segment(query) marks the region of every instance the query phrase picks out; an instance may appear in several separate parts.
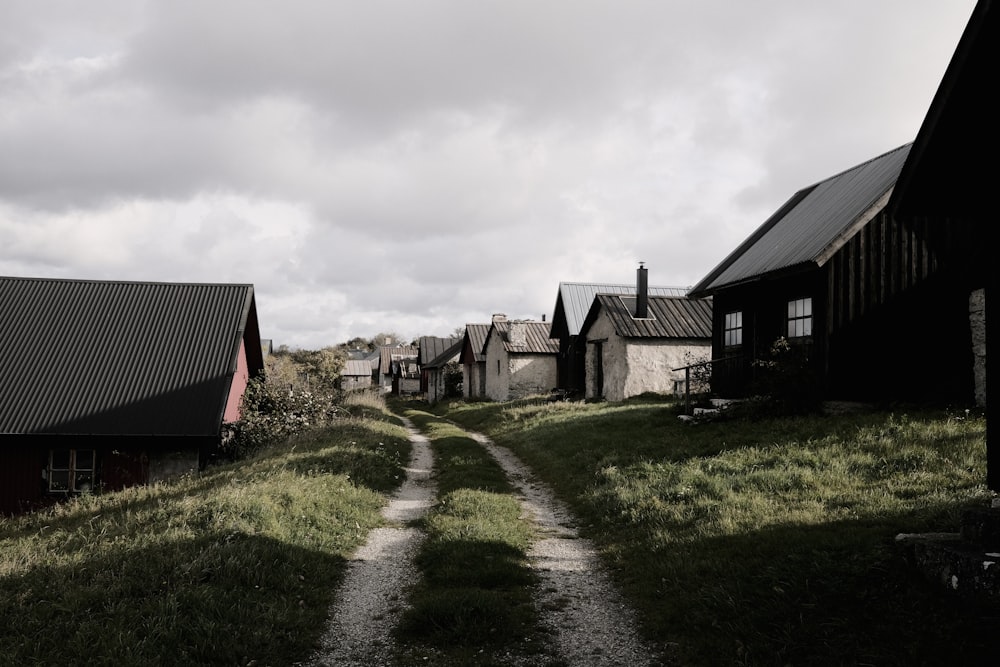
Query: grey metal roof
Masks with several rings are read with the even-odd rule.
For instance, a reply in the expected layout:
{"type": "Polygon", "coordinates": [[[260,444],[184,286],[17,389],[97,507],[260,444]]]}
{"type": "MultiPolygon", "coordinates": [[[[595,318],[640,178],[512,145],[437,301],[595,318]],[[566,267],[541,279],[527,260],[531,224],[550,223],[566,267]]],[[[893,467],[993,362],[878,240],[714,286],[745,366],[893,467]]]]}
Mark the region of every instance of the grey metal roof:
{"type": "Polygon", "coordinates": [[[848,232],[853,224],[885,195],[891,191],[912,145],[907,144],[799,191],[705,278],[689,292],[690,296],[704,296],[723,286],[739,283],[776,271],[806,264],[821,265],[820,259],[850,238],[848,232]]]}
{"type": "Polygon", "coordinates": [[[500,336],[506,351],[510,354],[557,354],[559,350],[558,340],[549,338],[549,326],[546,322],[527,321],[517,322],[505,320],[501,321],[494,321],[486,338],[495,333],[500,336]],[[525,345],[521,346],[511,344],[509,335],[511,324],[525,324],[525,345]]]}
{"type": "MultiPolygon", "coordinates": [[[[585,283],[561,282],[549,335],[553,338],[578,335],[597,294],[636,294],[636,284],[585,283]]],[[[657,287],[651,286],[647,288],[649,296],[672,296],[681,297],[687,294],[689,288],[675,287],[657,287]]]]}
{"type": "MultiPolygon", "coordinates": [[[[491,326],[490,324],[480,324],[476,323],[466,325],[465,339],[468,339],[470,347],[474,353],[474,362],[480,362],[485,360],[485,356],[483,350],[486,338],[491,326]]],[[[461,360],[464,363],[471,363],[463,357],[461,360]]]]}
{"type": "Polygon", "coordinates": [[[594,303],[581,330],[584,334],[593,324],[601,308],[606,312],[616,333],[621,337],[634,338],[711,339],[712,331],[712,299],[693,299],[682,297],[649,296],[647,318],[639,319],[634,318],[636,297],[606,294],[600,294],[595,297],[594,303]]]}
{"type": "Polygon", "coordinates": [[[425,336],[418,339],[418,361],[421,366],[426,365],[439,356],[460,339],[456,337],[448,337],[448,338],[429,336],[425,336]]]}
{"type": "Polygon", "coordinates": [[[379,371],[383,374],[390,374],[393,361],[397,361],[401,359],[416,359],[418,355],[418,348],[414,346],[395,346],[392,345],[380,347],[380,352],[379,371]]]}
{"type": "Polygon", "coordinates": [[[463,345],[464,339],[455,339],[454,343],[443,351],[440,355],[423,365],[423,368],[439,368],[453,361],[457,361],[463,345]]]}
{"type": "Polygon", "coordinates": [[[340,376],[350,376],[357,377],[370,376],[372,369],[371,361],[364,359],[352,359],[346,361],[340,376]]]}
{"type": "Polygon", "coordinates": [[[14,278],[0,278],[0,417],[0,434],[57,434],[218,436],[231,382],[244,334],[249,333],[246,346],[251,375],[263,368],[253,285],[150,283],[14,278]]]}

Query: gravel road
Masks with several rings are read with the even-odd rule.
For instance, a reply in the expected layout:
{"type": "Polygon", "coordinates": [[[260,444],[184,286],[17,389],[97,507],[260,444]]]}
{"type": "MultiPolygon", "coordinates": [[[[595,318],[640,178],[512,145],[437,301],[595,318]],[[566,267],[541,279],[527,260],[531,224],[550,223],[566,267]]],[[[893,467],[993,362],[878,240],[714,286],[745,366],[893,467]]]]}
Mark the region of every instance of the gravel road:
{"type": "MultiPolygon", "coordinates": [[[[354,555],[330,613],[330,618],[321,649],[309,664],[318,667],[387,667],[392,665],[393,648],[391,634],[404,607],[407,587],[417,574],[413,561],[423,539],[423,534],[419,529],[402,526],[374,529],[366,542],[354,555]]],[[[411,457],[406,469],[406,479],[383,511],[385,518],[395,523],[402,524],[418,519],[433,505],[436,491],[432,479],[433,455],[427,438],[417,432],[409,420],[404,419],[412,445],[411,457]]]]}
{"type": "MultiPolygon", "coordinates": [[[[592,544],[578,535],[572,515],[509,450],[497,445],[481,434],[470,433],[499,463],[520,492],[525,514],[538,523],[539,535],[528,556],[542,581],[536,602],[545,632],[553,638],[552,645],[534,659],[573,667],[652,667],[670,664],[636,634],[635,614],[622,598],[602,568],[592,544]]],[[[321,649],[308,664],[312,667],[389,667],[392,663],[391,633],[405,604],[407,586],[417,574],[412,560],[423,538],[418,528],[390,527],[375,530],[350,563],[344,583],[336,596],[321,649]]],[[[414,447],[405,482],[383,512],[390,521],[404,523],[421,517],[434,502],[433,458],[428,441],[405,420],[414,447]]],[[[511,654],[511,664],[529,665],[522,656],[511,654]]]]}

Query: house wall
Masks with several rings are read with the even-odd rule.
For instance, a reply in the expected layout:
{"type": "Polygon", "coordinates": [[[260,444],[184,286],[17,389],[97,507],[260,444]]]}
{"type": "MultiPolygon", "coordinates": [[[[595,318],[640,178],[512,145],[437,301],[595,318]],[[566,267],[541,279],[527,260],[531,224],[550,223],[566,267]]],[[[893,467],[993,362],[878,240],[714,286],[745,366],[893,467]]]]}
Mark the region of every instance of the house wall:
{"type": "Polygon", "coordinates": [[[428,376],[428,381],[427,385],[426,398],[429,403],[434,403],[444,398],[445,394],[445,377],[444,368],[435,368],[427,370],[428,376]]]}
{"type": "Polygon", "coordinates": [[[711,358],[712,345],[710,340],[628,339],[618,336],[606,314],[602,311],[586,333],[588,341],[586,367],[586,398],[602,398],[611,401],[619,401],[648,392],[662,394],[673,394],[676,380],[684,381],[685,375],[683,370],[672,370],[711,358]],[[601,360],[603,364],[603,396],[598,396],[598,378],[596,341],[602,341],[601,360]]]}
{"type": "Polygon", "coordinates": [[[485,387],[485,362],[475,362],[471,364],[463,364],[463,396],[466,398],[480,398],[486,396],[485,387]]]}
{"type": "MultiPolygon", "coordinates": [[[[616,334],[612,325],[606,314],[602,311],[586,333],[584,359],[584,382],[586,398],[597,398],[604,397],[610,400],[620,400],[623,393],[627,369],[625,346],[624,341],[616,334]],[[602,354],[596,354],[599,346],[602,354]],[[619,398],[609,398],[613,395],[619,398]]],[[[577,342],[584,342],[582,335],[577,342]]]]}
{"type": "Polygon", "coordinates": [[[901,225],[881,214],[847,242],[823,266],[791,275],[770,278],[716,292],[713,307],[713,358],[722,360],[713,364],[712,390],[722,396],[739,396],[756,391],[760,373],[753,361],[767,359],[769,348],[778,336],[783,336],[787,301],[807,295],[813,298],[813,337],[793,340],[796,350],[808,357],[812,383],[820,397],[830,399],[970,403],[974,400],[973,349],[969,305],[969,289],[954,247],[963,247],[958,238],[927,242],[933,236],[923,223],[901,225]],[[726,349],[722,339],[725,313],[743,311],[743,346],[726,349]]]}
{"type": "Polygon", "coordinates": [[[237,421],[240,416],[240,411],[242,398],[250,378],[245,345],[245,341],[241,341],[237,361],[237,368],[232,379],[229,390],[224,414],[223,421],[227,423],[237,421]]]}
{"type": "Polygon", "coordinates": [[[366,388],[372,386],[372,379],[370,375],[368,376],[341,376],[341,388],[346,391],[366,388]]]}
{"type": "Polygon", "coordinates": [[[202,463],[202,450],[207,451],[213,446],[214,438],[189,438],[29,435],[0,438],[0,515],[21,513],[49,505],[64,499],[66,495],[48,493],[45,475],[51,450],[82,449],[95,450],[97,468],[96,481],[101,492],[111,492],[133,486],[165,480],[182,474],[198,472],[202,463]]]}
{"type": "Polygon", "coordinates": [[[486,396],[491,400],[504,401],[548,392],[556,385],[556,354],[507,354],[500,336],[490,336],[486,346],[485,383],[486,396]]]}

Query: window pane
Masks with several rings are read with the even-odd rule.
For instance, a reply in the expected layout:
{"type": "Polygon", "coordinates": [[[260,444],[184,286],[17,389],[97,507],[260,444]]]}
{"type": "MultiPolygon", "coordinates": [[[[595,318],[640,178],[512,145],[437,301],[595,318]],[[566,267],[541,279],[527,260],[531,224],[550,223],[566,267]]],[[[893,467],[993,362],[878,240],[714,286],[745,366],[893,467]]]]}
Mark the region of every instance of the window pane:
{"type": "Polygon", "coordinates": [[[807,298],[802,300],[802,315],[806,317],[811,317],[812,313],[812,302],[811,298],[807,298]]]}
{"type": "Polygon", "coordinates": [[[802,336],[812,336],[812,318],[807,318],[802,320],[801,319],[802,325],[802,336]]]}
{"type": "Polygon", "coordinates": [[[62,471],[49,471],[49,491],[64,492],[69,490],[69,471],[64,470],[62,471]]]}
{"type": "Polygon", "coordinates": [[[88,492],[92,490],[93,484],[93,478],[91,473],[77,472],[74,477],[74,484],[73,491],[80,492],[88,492]]]}
{"type": "Polygon", "coordinates": [[[75,458],[75,470],[93,471],[94,467],[94,450],[77,450],[75,458]]]}
{"type": "Polygon", "coordinates": [[[795,317],[796,311],[795,309],[796,303],[795,301],[788,301],[788,318],[790,319],[795,317]]]}
{"type": "Polygon", "coordinates": [[[736,321],[736,326],[741,328],[742,326],[742,313],[743,312],[739,311],[735,313],[736,321]]]}
{"type": "Polygon", "coordinates": [[[53,469],[66,470],[70,467],[70,450],[53,450],[51,453],[51,466],[53,469]]]}

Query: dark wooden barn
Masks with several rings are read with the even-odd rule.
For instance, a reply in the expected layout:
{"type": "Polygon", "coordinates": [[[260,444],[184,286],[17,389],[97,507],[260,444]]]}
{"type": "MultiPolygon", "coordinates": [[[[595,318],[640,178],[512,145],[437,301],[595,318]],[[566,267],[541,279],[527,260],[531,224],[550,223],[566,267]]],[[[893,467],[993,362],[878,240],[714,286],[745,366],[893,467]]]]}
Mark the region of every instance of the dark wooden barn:
{"type": "MultiPolygon", "coordinates": [[[[992,296],[997,294],[997,260],[991,232],[997,227],[993,189],[997,180],[997,169],[992,160],[998,149],[998,125],[992,93],[997,88],[997,67],[1000,62],[1000,28],[995,1],[979,0],[970,18],[918,133],[909,157],[901,172],[889,206],[893,217],[914,233],[920,233],[938,257],[950,267],[955,282],[965,291],[981,288],[985,290],[985,323],[1000,321],[1000,301],[992,296]]],[[[988,487],[1000,492],[1000,420],[1000,401],[987,401],[988,487]]],[[[1000,327],[985,326],[984,340],[980,341],[984,355],[991,349],[996,350],[1000,327]]],[[[996,364],[986,364],[985,386],[1000,386],[996,364]]],[[[926,319],[933,322],[946,314],[928,311],[926,319]]]]}
{"type": "Polygon", "coordinates": [[[902,224],[891,216],[887,204],[913,145],[907,144],[799,191],[689,293],[696,297],[713,296],[713,390],[724,396],[737,397],[761,391],[770,370],[766,365],[777,360],[793,368],[796,391],[827,399],[973,402],[973,359],[970,329],[969,286],[955,260],[970,241],[963,231],[944,232],[919,221],[902,224]]]}
{"type": "Polygon", "coordinates": [[[178,471],[197,469],[220,446],[225,424],[238,419],[241,399],[249,379],[264,370],[253,286],[247,285],[184,284],[0,278],[0,445],[0,513],[19,513],[74,494],[118,489],[157,480],[178,471]]]}

